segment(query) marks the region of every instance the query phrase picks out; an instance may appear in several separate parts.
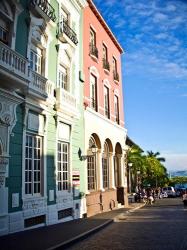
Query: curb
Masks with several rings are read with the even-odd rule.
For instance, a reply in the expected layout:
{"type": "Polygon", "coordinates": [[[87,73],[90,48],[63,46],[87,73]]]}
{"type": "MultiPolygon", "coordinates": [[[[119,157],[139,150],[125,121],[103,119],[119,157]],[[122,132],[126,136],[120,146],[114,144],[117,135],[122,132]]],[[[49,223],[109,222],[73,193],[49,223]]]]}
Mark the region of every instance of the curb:
{"type": "Polygon", "coordinates": [[[86,238],[97,231],[102,229],[108,225],[114,222],[114,219],[109,219],[109,220],[98,226],[81,234],[70,239],[61,243],[46,249],[47,250],[61,250],[66,248],[76,242],[78,242],[78,241],[86,238]]]}
{"type": "Polygon", "coordinates": [[[124,212],[117,216],[112,219],[107,220],[107,221],[100,225],[83,233],[72,238],[68,240],[51,247],[46,249],[47,250],[61,250],[65,249],[70,246],[76,242],[77,242],[86,238],[92,234],[93,234],[107,226],[112,223],[115,222],[119,221],[121,216],[124,216],[124,214],[127,214],[132,212],[146,205],[144,203],[134,208],[127,210],[129,211],[124,212]]]}

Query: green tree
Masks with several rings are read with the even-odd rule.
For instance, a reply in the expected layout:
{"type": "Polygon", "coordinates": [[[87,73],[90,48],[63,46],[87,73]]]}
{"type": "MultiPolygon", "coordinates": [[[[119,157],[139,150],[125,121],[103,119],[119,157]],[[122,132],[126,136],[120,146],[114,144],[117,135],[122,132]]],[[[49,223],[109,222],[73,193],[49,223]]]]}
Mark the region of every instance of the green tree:
{"type": "Polygon", "coordinates": [[[160,154],[159,152],[154,153],[153,151],[147,151],[148,156],[151,157],[155,157],[158,161],[163,162],[165,162],[165,158],[163,157],[157,157],[161,155],[160,154]]]}

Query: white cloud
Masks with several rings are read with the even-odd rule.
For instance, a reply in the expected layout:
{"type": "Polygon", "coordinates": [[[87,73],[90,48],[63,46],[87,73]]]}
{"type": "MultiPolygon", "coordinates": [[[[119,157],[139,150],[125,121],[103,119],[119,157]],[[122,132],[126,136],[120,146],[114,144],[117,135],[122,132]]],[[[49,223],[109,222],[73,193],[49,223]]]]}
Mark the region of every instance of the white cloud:
{"type": "Polygon", "coordinates": [[[154,38],[159,39],[164,39],[168,38],[168,34],[166,33],[160,33],[154,36],[156,37],[154,38]]]}
{"type": "Polygon", "coordinates": [[[165,164],[164,164],[167,168],[169,170],[187,170],[187,153],[185,154],[179,154],[165,153],[167,154],[162,154],[162,155],[166,160],[165,164]]]}
{"type": "Polygon", "coordinates": [[[168,16],[162,13],[159,13],[159,12],[155,14],[153,20],[153,22],[157,23],[162,22],[168,20],[168,16]]]}

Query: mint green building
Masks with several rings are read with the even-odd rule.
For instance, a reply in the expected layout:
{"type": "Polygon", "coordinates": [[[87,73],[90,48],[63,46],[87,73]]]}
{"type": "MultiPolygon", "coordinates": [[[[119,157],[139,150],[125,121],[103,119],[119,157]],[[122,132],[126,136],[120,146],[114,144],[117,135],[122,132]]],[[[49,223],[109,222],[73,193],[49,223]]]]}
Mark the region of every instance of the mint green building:
{"type": "Polygon", "coordinates": [[[84,163],[79,159],[78,150],[84,151],[83,91],[82,62],[82,11],[86,4],[86,0],[22,0],[18,1],[10,0],[1,0],[0,5],[0,235],[6,234],[39,226],[53,224],[82,217],[86,214],[84,172],[84,163]]]}

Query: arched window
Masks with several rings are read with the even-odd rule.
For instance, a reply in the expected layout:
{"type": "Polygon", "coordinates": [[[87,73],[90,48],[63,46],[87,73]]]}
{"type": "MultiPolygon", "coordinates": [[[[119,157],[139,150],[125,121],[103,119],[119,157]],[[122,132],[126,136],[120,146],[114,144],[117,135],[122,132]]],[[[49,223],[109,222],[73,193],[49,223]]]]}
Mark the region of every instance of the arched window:
{"type": "MultiPolygon", "coordinates": [[[[88,189],[89,191],[93,191],[96,190],[96,156],[94,155],[90,155],[89,157],[88,155],[87,162],[87,167],[88,175],[87,173],[88,181],[88,189]]],[[[91,148],[94,144],[96,147],[96,142],[94,138],[94,137],[91,136],[89,142],[89,151],[91,151],[91,148]]]]}
{"type": "Polygon", "coordinates": [[[104,145],[104,149],[102,157],[102,165],[103,181],[103,188],[105,189],[109,188],[109,148],[107,142],[105,142],[104,145]]]}

